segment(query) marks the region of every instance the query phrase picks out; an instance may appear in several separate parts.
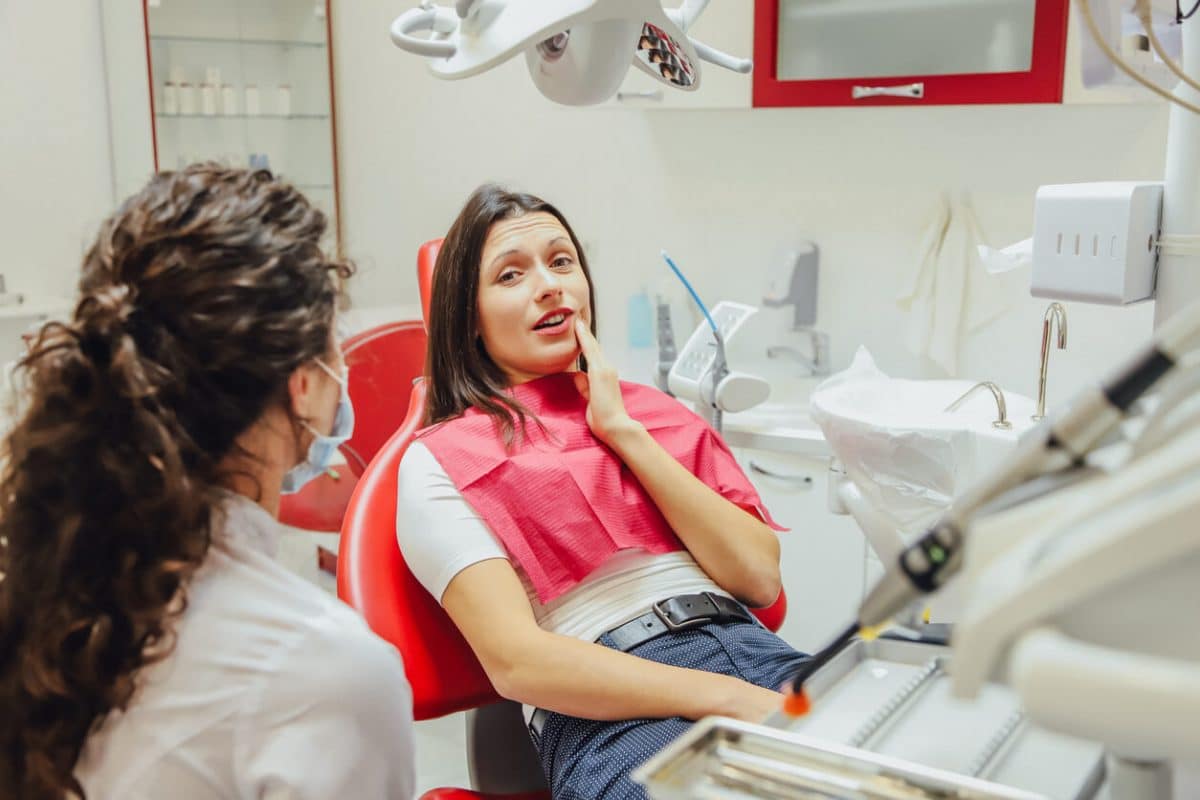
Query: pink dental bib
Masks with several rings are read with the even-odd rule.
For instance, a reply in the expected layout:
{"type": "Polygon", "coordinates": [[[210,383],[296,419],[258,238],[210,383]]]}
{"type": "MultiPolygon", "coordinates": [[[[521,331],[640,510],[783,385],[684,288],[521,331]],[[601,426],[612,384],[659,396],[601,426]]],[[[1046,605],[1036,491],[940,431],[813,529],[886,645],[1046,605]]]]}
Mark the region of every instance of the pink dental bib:
{"type": "MultiPolygon", "coordinates": [[[[472,408],[459,417],[427,428],[418,434],[469,504],[480,515],[529,578],[543,604],[563,594],[619,550],[633,547],[660,554],[685,549],[630,469],[592,434],[586,423],[587,402],[576,390],[571,373],[560,373],[513,387],[509,393],[539,419],[546,430],[530,419],[523,436],[518,423],[513,445],[506,449],[491,416],[472,408]]],[[[629,415],[643,424],[652,437],[680,463],[718,493],[780,530],[764,509],[758,495],[719,436],[704,421],[670,397],[648,386],[621,382],[622,396],[629,415]]]]}

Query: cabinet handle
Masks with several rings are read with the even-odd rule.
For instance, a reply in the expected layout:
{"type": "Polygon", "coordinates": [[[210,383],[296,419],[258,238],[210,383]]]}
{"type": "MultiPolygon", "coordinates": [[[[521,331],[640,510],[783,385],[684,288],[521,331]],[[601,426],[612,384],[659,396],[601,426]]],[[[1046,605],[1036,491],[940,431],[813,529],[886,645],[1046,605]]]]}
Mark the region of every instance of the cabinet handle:
{"type": "Polygon", "coordinates": [[[618,102],[624,102],[630,100],[639,100],[662,101],[664,96],[663,90],[646,90],[642,91],[619,91],[616,96],[618,102]]]}
{"type": "Polygon", "coordinates": [[[751,471],[757,474],[783,481],[809,487],[813,484],[813,479],[810,475],[796,474],[787,474],[778,472],[764,467],[754,460],[749,460],[749,466],[751,471]]]}
{"type": "Polygon", "coordinates": [[[889,96],[916,99],[924,99],[924,85],[922,81],[910,84],[893,86],[852,86],[852,99],[856,100],[865,98],[881,96],[889,96]]]}

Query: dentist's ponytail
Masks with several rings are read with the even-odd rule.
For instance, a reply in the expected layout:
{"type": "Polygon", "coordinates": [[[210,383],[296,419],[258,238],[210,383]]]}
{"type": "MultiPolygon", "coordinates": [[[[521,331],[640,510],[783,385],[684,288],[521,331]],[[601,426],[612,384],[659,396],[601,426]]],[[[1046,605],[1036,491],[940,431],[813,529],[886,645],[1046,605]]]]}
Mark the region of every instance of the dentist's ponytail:
{"type": "Polygon", "coordinates": [[[20,366],[24,411],[2,444],[0,476],[0,797],[60,799],[84,794],[73,770],[89,734],[136,697],[139,670],[170,653],[174,620],[186,608],[188,580],[201,565],[210,546],[223,462],[238,438],[274,403],[287,403],[287,379],[298,366],[328,351],[340,277],[349,277],[350,265],[327,259],[319,246],[327,220],[293,188],[268,174],[201,164],[175,173],[161,173],[110,218],[84,260],[79,299],[71,321],[44,326],[20,366]]]}

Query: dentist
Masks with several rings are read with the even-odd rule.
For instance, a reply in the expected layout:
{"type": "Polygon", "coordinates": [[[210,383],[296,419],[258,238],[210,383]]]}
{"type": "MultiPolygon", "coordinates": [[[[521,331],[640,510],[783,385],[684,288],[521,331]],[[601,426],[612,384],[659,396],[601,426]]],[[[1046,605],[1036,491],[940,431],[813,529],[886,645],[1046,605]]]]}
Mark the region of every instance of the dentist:
{"type": "Polygon", "coordinates": [[[323,470],[354,424],[340,352],[333,334],[340,281],[353,273],[349,264],[327,258],[319,246],[327,221],[296,189],[266,172],[197,165],[157,175],[105,222],[84,260],[77,304],[70,322],[45,325],[20,366],[27,390],[24,413],[4,442],[0,501],[0,796],[22,800],[60,798],[411,798],[414,789],[411,696],[401,661],[350,609],[280,566],[273,558],[281,530],[276,518],[281,491],[294,491],[323,470]]]}

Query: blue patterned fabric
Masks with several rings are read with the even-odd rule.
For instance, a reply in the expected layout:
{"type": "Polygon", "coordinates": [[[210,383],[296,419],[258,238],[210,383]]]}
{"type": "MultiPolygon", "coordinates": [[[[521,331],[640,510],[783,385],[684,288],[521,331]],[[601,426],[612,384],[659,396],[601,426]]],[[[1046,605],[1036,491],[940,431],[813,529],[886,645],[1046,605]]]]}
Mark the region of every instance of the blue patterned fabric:
{"type": "MultiPolygon", "coordinates": [[[[550,712],[545,715],[540,735],[532,734],[554,800],[646,800],[646,791],[628,777],[630,772],[692,726],[690,721],[679,717],[664,719],[641,719],[611,722],[587,720],[550,712]]],[[[632,648],[631,654],[661,663],[739,677],[762,687],[778,689],[807,657],[756,623],[739,622],[723,625],[711,623],[692,629],[667,634],[632,648]]],[[[597,642],[617,650],[606,633],[597,642]]]]}

